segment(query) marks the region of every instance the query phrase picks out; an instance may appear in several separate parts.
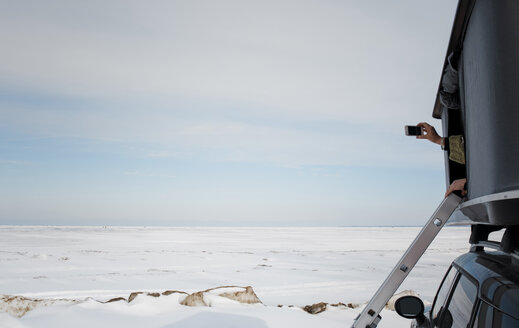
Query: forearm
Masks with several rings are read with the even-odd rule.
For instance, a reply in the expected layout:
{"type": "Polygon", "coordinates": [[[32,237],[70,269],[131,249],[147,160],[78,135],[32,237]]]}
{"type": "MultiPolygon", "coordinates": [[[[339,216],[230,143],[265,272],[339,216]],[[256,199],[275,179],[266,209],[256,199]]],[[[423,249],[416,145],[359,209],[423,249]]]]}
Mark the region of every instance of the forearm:
{"type": "Polygon", "coordinates": [[[442,145],[443,141],[444,143],[446,138],[443,138],[437,135],[435,136],[431,136],[430,141],[439,145],[442,145]]]}

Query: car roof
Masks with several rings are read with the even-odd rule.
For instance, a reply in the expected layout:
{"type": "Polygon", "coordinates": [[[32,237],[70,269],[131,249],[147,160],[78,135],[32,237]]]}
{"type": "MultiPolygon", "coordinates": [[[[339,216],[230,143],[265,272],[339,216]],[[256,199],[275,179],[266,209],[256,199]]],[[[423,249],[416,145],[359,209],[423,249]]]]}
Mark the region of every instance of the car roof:
{"type": "Polygon", "coordinates": [[[519,265],[518,261],[508,254],[497,251],[493,252],[481,251],[479,252],[471,252],[458,257],[452,264],[461,271],[476,280],[479,286],[478,291],[479,297],[483,300],[504,312],[519,319],[519,265]]]}

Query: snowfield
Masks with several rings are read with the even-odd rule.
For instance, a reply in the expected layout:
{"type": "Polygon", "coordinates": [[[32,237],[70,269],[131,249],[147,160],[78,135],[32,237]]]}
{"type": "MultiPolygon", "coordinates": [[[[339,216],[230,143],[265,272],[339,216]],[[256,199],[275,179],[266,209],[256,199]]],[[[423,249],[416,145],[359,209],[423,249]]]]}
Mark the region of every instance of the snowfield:
{"type": "MultiPolygon", "coordinates": [[[[285,327],[349,327],[355,318],[417,234],[421,228],[200,228],[138,227],[52,227],[0,226],[0,327],[218,327],[245,327],[250,328],[285,327]]],[[[425,302],[432,302],[437,288],[450,262],[459,255],[468,251],[469,227],[447,227],[442,231],[399,290],[416,291],[425,302]]],[[[385,309],[379,327],[407,327],[410,321],[400,318],[393,310],[385,309]]]]}

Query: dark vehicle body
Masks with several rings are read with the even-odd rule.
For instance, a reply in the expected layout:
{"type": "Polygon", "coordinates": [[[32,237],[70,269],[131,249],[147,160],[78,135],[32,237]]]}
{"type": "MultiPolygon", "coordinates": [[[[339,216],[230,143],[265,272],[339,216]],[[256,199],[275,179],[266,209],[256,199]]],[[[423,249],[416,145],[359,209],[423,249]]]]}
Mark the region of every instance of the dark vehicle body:
{"type": "Polygon", "coordinates": [[[459,222],[472,225],[472,233],[470,237],[471,251],[455,259],[444,278],[431,307],[424,310],[422,301],[412,296],[401,297],[395,306],[398,313],[407,318],[414,318],[411,327],[519,328],[519,0],[459,0],[432,116],[442,120],[443,135],[447,137],[462,135],[465,152],[465,165],[451,160],[447,151],[445,157],[446,181],[447,185],[458,179],[466,179],[467,197],[450,218],[450,222],[459,222]],[[488,241],[489,233],[505,228],[503,239],[499,242],[488,241]]]}
{"type": "Polygon", "coordinates": [[[519,261],[508,254],[500,252],[472,252],[462,255],[453,262],[442,282],[432,306],[420,320],[415,320],[411,326],[419,328],[448,327],[474,327],[510,328],[519,327],[519,261]]]}

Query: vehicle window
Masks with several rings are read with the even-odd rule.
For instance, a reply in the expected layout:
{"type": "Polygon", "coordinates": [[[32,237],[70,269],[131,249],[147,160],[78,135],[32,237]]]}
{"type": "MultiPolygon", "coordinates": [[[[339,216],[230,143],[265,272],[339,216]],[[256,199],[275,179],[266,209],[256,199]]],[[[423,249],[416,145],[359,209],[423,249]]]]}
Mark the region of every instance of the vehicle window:
{"type": "Polygon", "coordinates": [[[519,327],[519,320],[490,306],[486,302],[481,302],[476,319],[474,323],[474,328],[498,328],[519,327]]]}
{"type": "Polygon", "coordinates": [[[501,311],[509,314],[512,316],[519,318],[519,287],[512,283],[506,282],[496,289],[494,296],[494,305],[501,311]]]}
{"type": "Polygon", "coordinates": [[[467,328],[470,320],[472,311],[477,295],[477,286],[465,276],[462,274],[456,286],[448,305],[447,310],[441,320],[442,321],[440,327],[451,328],[467,328]]]}
{"type": "Polygon", "coordinates": [[[519,284],[501,276],[502,277],[494,277],[486,279],[481,289],[490,292],[484,295],[487,303],[501,311],[519,319],[519,284]],[[491,299],[487,298],[491,297],[491,299]]]}
{"type": "Polygon", "coordinates": [[[431,313],[431,317],[435,325],[438,319],[440,311],[445,302],[446,298],[448,297],[450,288],[457,274],[457,270],[451,267],[446,275],[442,284],[437,294],[431,313]]]}

